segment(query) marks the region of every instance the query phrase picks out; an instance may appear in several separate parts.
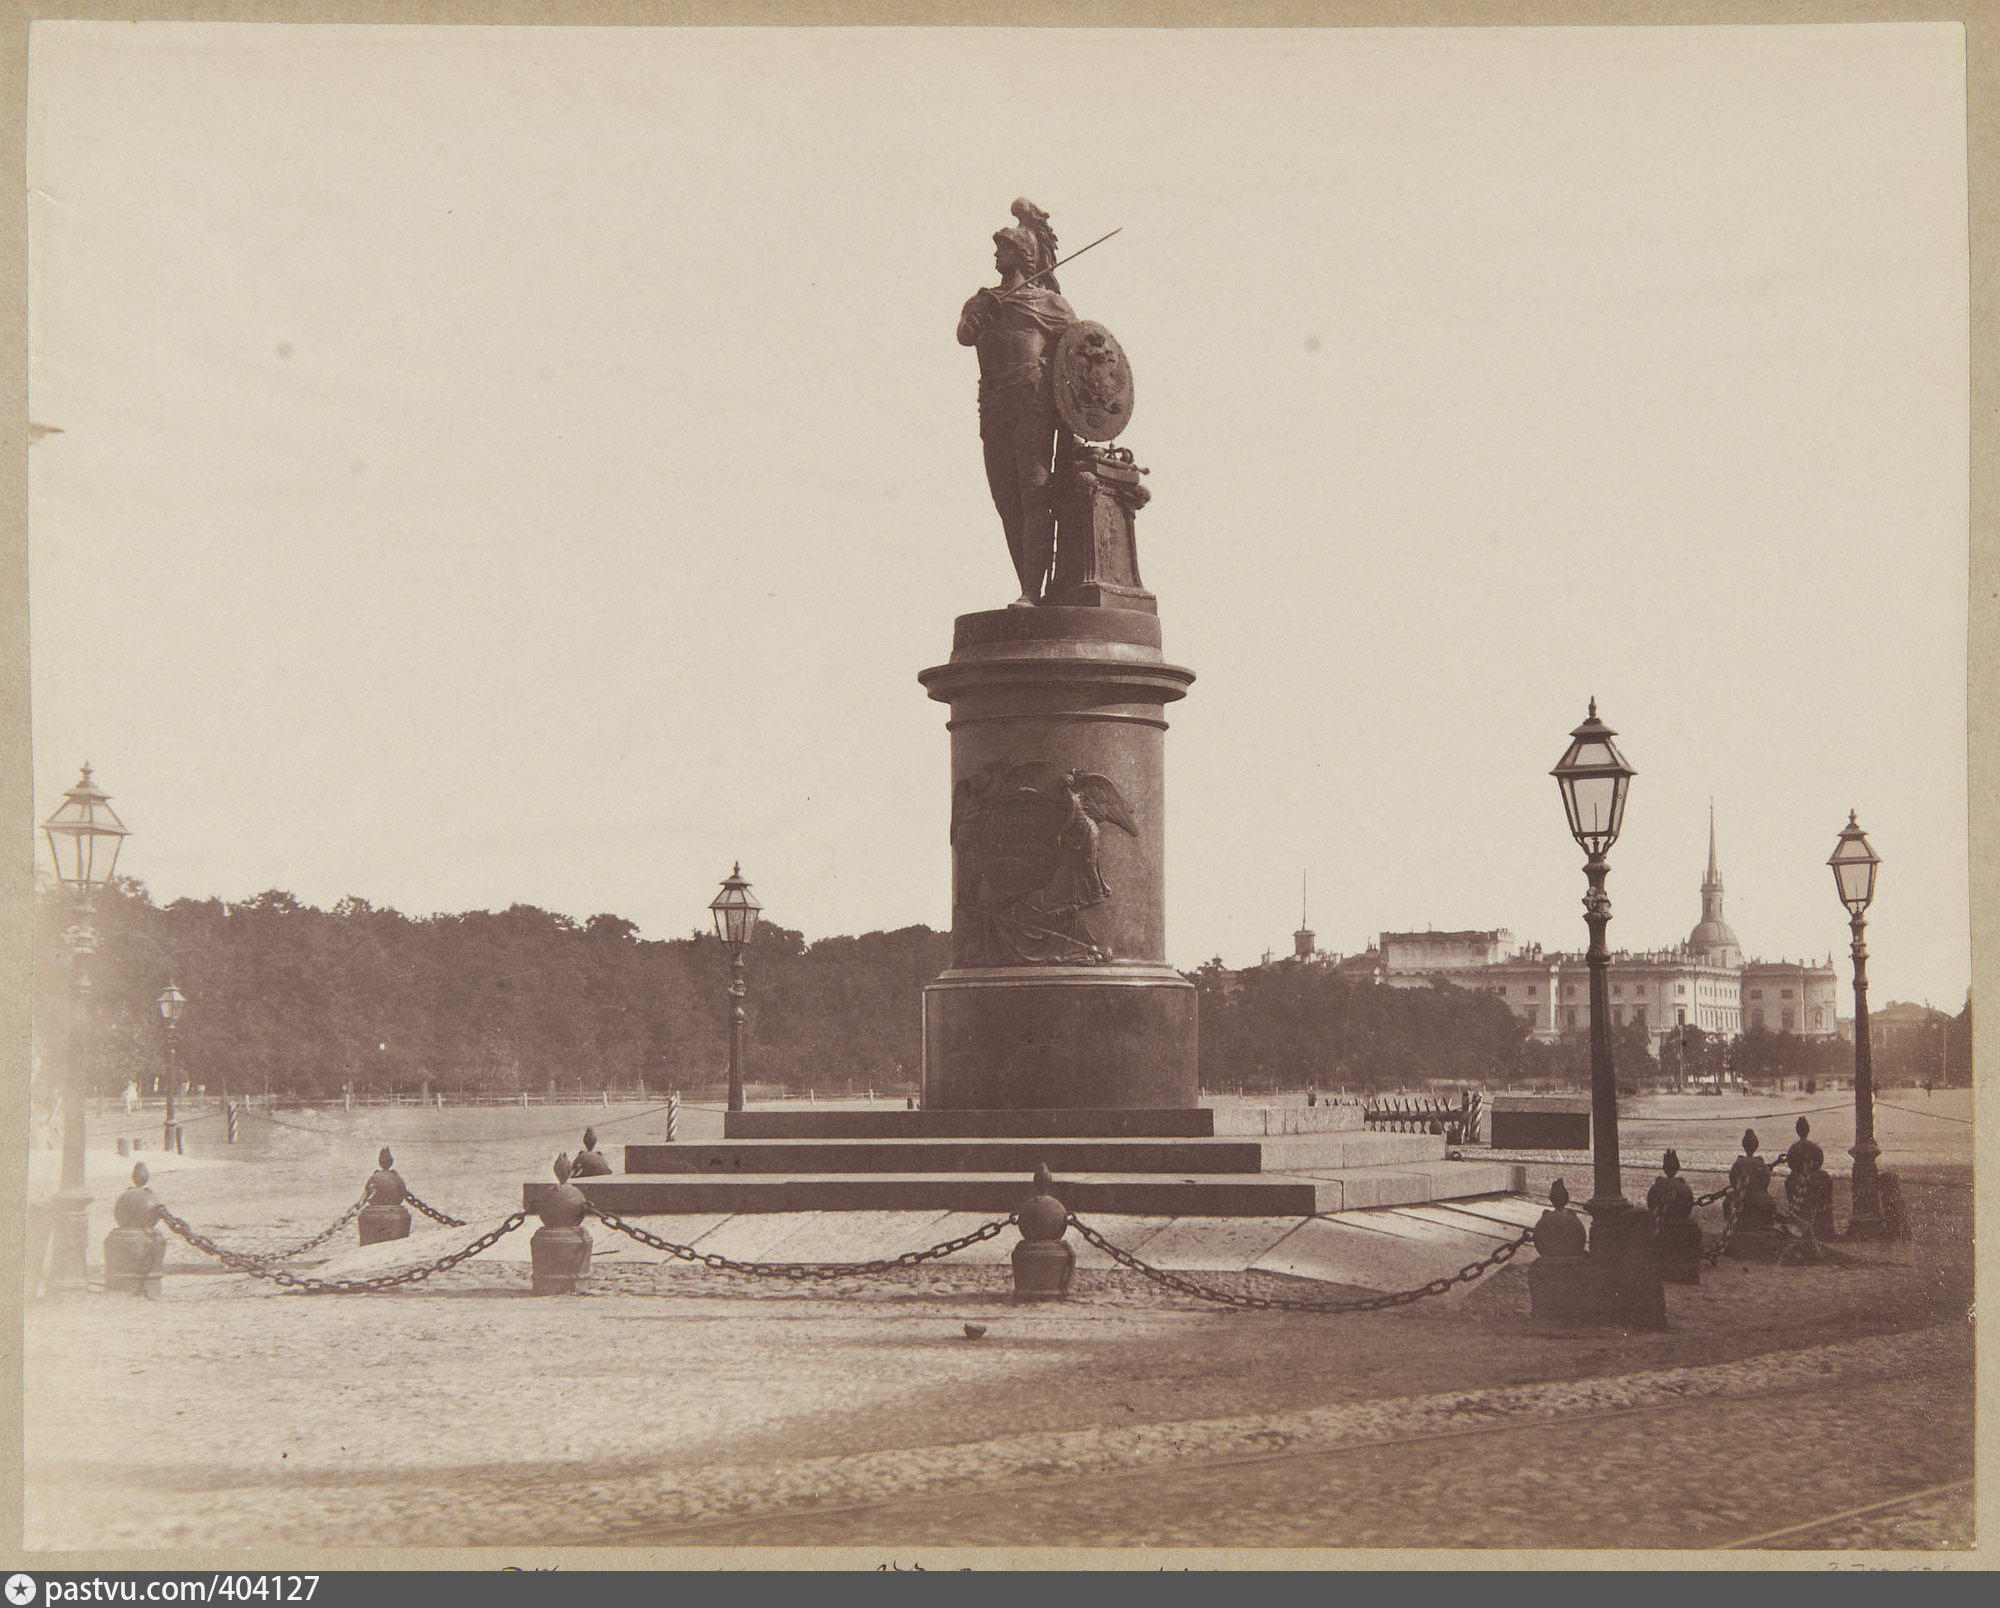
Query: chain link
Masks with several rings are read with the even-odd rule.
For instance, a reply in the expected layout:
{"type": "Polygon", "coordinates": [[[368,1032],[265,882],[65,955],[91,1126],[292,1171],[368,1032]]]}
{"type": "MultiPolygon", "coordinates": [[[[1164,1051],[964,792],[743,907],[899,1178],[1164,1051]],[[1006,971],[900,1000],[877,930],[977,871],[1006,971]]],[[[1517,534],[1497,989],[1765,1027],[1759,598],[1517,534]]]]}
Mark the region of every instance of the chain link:
{"type": "Polygon", "coordinates": [[[1454,1275],[1433,1279],[1418,1287],[1359,1299],[1337,1300],[1256,1296],[1221,1290],[1155,1267],[1115,1245],[1072,1213],[1068,1223],[1081,1237],[1125,1267],[1165,1287],[1196,1298],[1244,1309],[1337,1313],[1373,1311],[1410,1304],[1421,1299],[1448,1293],[1456,1284],[1474,1282],[1486,1272],[1509,1261],[1533,1239],[1533,1229],[1524,1229],[1516,1239],[1500,1246],[1480,1260],[1466,1264],[1454,1275]]]}
{"type": "Polygon", "coordinates": [[[592,1204],[588,1211],[609,1227],[646,1246],[712,1270],[741,1273],[761,1277],[781,1277],[794,1280],[857,1275],[876,1275],[946,1257],[975,1244],[992,1238],[1017,1222],[1018,1213],[995,1219],[963,1235],[920,1251],[910,1251],[893,1258],[847,1263],[769,1263],[740,1261],[666,1240],[592,1204]]]}
{"type": "Polygon", "coordinates": [[[331,1293],[349,1294],[374,1293],[419,1282],[449,1269],[491,1247],[527,1221],[527,1212],[515,1211],[499,1225],[464,1247],[427,1264],[361,1280],[310,1278],[268,1266],[263,1261],[225,1250],[162,1206],[159,1221],[195,1248],[213,1256],[232,1269],[310,1294],[331,1293]]]}
{"type": "Polygon", "coordinates": [[[365,1194],[323,1231],[305,1242],[285,1250],[272,1252],[240,1253],[245,1259],[267,1264],[291,1260],[325,1243],[354,1220],[367,1202],[365,1194]]]}
{"type": "Polygon", "coordinates": [[[460,1219],[442,1212],[423,1201],[412,1193],[405,1192],[406,1203],[431,1219],[445,1226],[456,1227],[466,1226],[465,1220],[460,1219]]]}

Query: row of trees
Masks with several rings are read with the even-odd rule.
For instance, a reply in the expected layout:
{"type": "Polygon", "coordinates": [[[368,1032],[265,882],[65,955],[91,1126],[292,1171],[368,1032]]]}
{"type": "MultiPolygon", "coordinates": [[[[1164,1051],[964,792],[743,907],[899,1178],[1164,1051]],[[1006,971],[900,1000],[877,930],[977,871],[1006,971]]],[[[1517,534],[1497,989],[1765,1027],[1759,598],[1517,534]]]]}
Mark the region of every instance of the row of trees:
{"type": "MultiPolygon", "coordinates": [[[[93,1089],[114,1093],[130,1079],[147,1089],[164,1065],[164,1032],[154,1001],[171,978],[189,998],[177,1032],[182,1078],[209,1088],[325,1097],[351,1085],[357,1093],[532,1091],[643,1087],[658,1091],[715,1084],[726,1075],[728,959],[713,934],[644,941],[631,921],[605,913],[580,921],[531,906],[414,918],[352,897],[323,912],[276,890],[239,902],[181,900],[156,908],[138,883],[126,883],[99,901],[91,1063],[93,1089]]],[[[764,924],[750,950],[746,1067],[755,1081],[818,1088],[914,1081],[921,1060],[919,989],[947,965],[948,939],[922,926],[807,944],[799,933],[764,924]]],[[[36,982],[37,1044],[54,1043],[69,1024],[61,968],[41,967],[36,982]]],[[[59,951],[61,931],[73,920],[65,900],[45,895],[39,909],[43,956],[59,951]]]]}
{"type": "MultiPolygon", "coordinates": [[[[239,902],[181,900],[157,908],[139,883],[125,882],[100,901],[89,1080],[98,1093],[151,1084],[164,1068],[164,1032],[154,1001],[171,979],[190,999],[178,1032],[182,1077],[213,1089],[324,1098],[352,1085],[357,1093],[482,1092],[711,1087],[726,1074],[726,955],[713,934],[644,941],[631,921],[606,913],[581,921],[530,906],[415,918],[352,897],[323,912],[276,890],[239,902]]],[[[1217,960],[1189,975],[1200,993],[1200,1068],[1205,1088],[1391,1087],[1419,1083],[1587,1085],[1587,1039],[1540,1043],[1494,995],[1447,986],[1382,988],[1316,967],[1284,964],[1231,973],[1217,960]]],[[[765,924],[750,950],[746,1069],[753,1082],[796,1088],[914,1087],[921,1062],[921,988],[948,965],[948,937],[922,926],[807,943],[799,933],[765,924]]],[[[1728,1069],[1748,1080],[1843,1076],[1852,1071],[1851,1045],[1759,1031],[1730,1042],[1691,1028],[1656,1058],[1644,1029],[1625,1027],[1613,1042],[1621,1083],[1682,1082],[1728,1069]]],[[[1911,1034],[1877,1050],[1876,1075],[1886,1084],[1970,1078],[1970,1001],[1957,1019],[1938,1016],[1937,1035],[1911,1034]]],[[[69,1025],[62,968],[42,965],[36,973],[36,1045],[58,1044],[69,1025]]],[[[45,890],[38,904],[42,956],[54,955],[73,916],[65,899],[45,890]]]]}

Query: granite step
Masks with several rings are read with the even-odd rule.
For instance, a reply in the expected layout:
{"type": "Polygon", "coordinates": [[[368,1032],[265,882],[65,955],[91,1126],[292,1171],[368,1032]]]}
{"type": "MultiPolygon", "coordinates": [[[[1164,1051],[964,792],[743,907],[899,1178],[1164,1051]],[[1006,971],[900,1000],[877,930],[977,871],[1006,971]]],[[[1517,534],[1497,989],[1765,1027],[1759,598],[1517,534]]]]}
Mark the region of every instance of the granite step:
{"type": "MultiPolygon", "coordinates": [[[[1516,1164],[1441,1160],[1298,1172],[1166,1176],[1087,1172],[1058,1175],[1057,1195],[1077,1213],[1107,1212],[1144,1216],[1298,1216],[1521,1190],[1526,1171],[1516,1164]]],[[[580,1188],[599,1209],[635,1217],[700,1213],[955,1211],[1004,1214],[1015,1210],[1032,1191],[1028,1178],[1018,1171],[1001,1173],[694,1174],[578,1180],[580,1188]]],[[[524,1184],[523,1207],[533,1212],[552,1184],[524,1184]]]]}
{"type": "Polygon", "coordinates": [[[724,1113],[725,1139],[810,1140],[997,1138],[1207,1138],[1215,1135],[1215,1112],[1206,1108],[1091,1110],[850,1110],[808,1108],[779,1110],[755,1109],[724,1113]]]}
{"type": "Polygon", "coordinates": [[[623,1175],[870,1173],[1031,1173],[1044,1162],[1056,1173],[1217,1174],[1356,1167],[1442,1160],[1445,1143],[1437,1136],[1338,1130],[1288,1134],[1259,1139],[1203,1140],[1129,1139],[882,1138],[835,1140],[751,1140],[625,1145],[622,1153],[623,1175]]]}

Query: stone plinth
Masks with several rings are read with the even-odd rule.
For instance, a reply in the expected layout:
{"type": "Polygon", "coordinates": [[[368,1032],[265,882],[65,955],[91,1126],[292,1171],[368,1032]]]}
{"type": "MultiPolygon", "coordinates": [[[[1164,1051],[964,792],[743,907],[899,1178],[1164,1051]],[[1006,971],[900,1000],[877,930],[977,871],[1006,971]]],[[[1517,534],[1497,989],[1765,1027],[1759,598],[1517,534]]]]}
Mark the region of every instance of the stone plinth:
{"type": "Polygon", "coordinates": [[[1591,1103],[1588,1097],[1564,1096],[1501,1095],[1493,1098],[1489,1105],[1491,1145],[1496,1148],[1555,1149],[1589,1150],[1590,1146],[1591,1103]]]}
{"type": "Polygon", "coordinates": [[[1047,606],[975,613],[957,619],[951,661],[919,675],[931,697],[951,707],[953,890],[952,965],[925,992],[924,1106],[927,1110],[1192,1108],[1197,1100],[1195,992],[1165,960],[1164,705],[1184,696],[1193,672],[1163,661],[1158,616],[1132,609],[1047,606]]]}

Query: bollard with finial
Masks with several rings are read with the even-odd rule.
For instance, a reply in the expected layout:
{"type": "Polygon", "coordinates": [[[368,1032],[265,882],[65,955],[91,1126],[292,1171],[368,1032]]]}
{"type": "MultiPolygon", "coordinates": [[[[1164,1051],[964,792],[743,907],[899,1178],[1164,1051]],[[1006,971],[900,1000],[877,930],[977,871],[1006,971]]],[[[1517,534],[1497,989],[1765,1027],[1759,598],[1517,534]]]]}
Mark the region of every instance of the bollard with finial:
{"type": "Polygon", "coordinates": [[[362,1245],[408,1238],[411,1226],[411,1215],[403,1203],[410,1193],[394,1167],[394,1157],[386,1145],[378,1153],[378,1170],[369,1176],[364,1191],[364,1204],[358,1216],[358,1243],[362,1245]]]}
{"type": "Polygon", "coordinates": [[[583,1148],[574,1160],[571,1170],[573,1177],[609,1176],[614,1172],[609,1162],[597,1148],[599,1141],[594,1127],[587,1127],[583,1135],[583,1148]]]}
{"type": "Polygon", "coordinates": [[[1045,1163],[1039,1163],[1034,1178],[1035,1193],[1019,1208],[1018,1225],[1022,1238],[1012,1252],[1015,1302],[1063,1299],[1068,1294],[1076,1262],[1074,1249],[1064,1241],[1070,1213],[1052,1193],[1053,1179],[1045,1163]]]}
{"type": "Polygon", "coordinates": [[[543,1225],[530,1238],[534,1295],[573,1294],[590,1269],[592,1238],[583,1225],[589,1205],[583,1191],[570,1181],[573,1172],[568,1156],[560,1153],[553,1164],[558,1186],[544,1195],[535,1210],[543,1225]]]}
{"type": "Polygon", "coordinates": [[[137,1163],[132,1171],[132,1185],[114,1201],[113,1212],[117,1226],[108,1234],[104,1243],[105,1288],[107,1292],[127,1293],[157,1300],[167,1246],[165,1236],[157,1226],[163,1209],[148,1187],[150,1173],[145,1163],[137,1163]]]}

